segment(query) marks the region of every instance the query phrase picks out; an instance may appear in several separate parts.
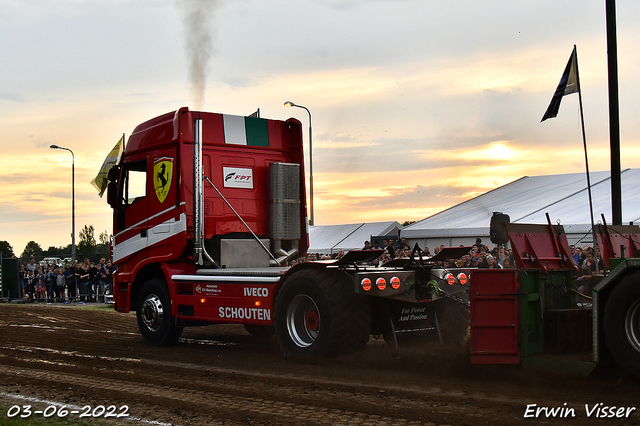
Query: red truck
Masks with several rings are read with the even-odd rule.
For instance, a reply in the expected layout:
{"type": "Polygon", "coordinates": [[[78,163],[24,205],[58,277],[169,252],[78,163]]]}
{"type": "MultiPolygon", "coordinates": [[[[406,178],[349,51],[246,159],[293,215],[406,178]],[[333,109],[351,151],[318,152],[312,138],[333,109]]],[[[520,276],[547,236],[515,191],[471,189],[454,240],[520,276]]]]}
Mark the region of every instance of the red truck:
{"type": "Polygon", "coordinates": [[[175,343],[184,327],[220,323],[242,323],[249,333],[261,336],[274,334],[286,358],[316,358],[344,352],[365,344],[372,334],[381,334],[395,346],[402,337],[424,330],[443,340],[460,338],[468,329],[468,269],[441,269],[436,262],[465,255],[469,248],[444,249],[436,258],[424,259],[417,247],[410,259],[401,259],[382,266],[369,266],[383,250],[351,251],[339,260],[287,264],[306,253],[308,244],[301,122],[294,119],[284,121],[192,111],[184,107],[138,125],[129,137],[119,164],[108,171],[108,202],[113,210],[113,259],[119,271],[114,278],[114,306],[118,312],[136,311],[140,332],[153,346],[175,343]]]}

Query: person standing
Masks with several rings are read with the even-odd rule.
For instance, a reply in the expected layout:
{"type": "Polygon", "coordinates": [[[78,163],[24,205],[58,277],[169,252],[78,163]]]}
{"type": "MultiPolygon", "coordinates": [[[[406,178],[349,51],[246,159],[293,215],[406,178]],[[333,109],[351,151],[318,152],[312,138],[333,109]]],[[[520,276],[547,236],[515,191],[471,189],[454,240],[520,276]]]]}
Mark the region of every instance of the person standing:
{"type": "Polygon", "coordinates": [[[88,292],[88,301],[96,301],[98,293],[98,277],[96,265],[92,262],[91,262],[88,270],[89,274],[87,286],[88,292]]]}
{"type": "Polygon", "coordinates": [[[56,277],[56,290],[57,300],[60,302],[64,303],[65,301],[65,278],[64,271],[62,267],[60,267],[55,271],[57,272],[56,277]]]}
{"type": "Polygon", "coordinates": [[[47,302],[52,302],[54,299],[56,291],[56,274],[53,266],[49,266],[46,275],[47,297],[47,302]]]}
{"type": "Polygon", "coordinates": [[[73,262],[66,263],[66,268],[63,274],[65,278],[65,284],[67,288],[68,294],[68,301],[71,302],[77,297],[77,290],[76,285],[77,277],[76,270],[75,266],[73,262]]]}
{"type": "Polygon", "coordinates": [[[390,257],[390,259],[393,259],[395,256],[395,251],[393,247],[393,241],[392,239],[390,240],[383,240],[384,247],[387,251],[390,257]]]}
{"type": "Polygon", "coordinates": [[[479,252],[480,250],[480,248],[484,248],[486,252],[486,250],[489,248],[482,243],[482,239],[478,237],[476,240],[476,243],[474,244],[478,249],[479,252]]]}
{"type": "Polygon", "coordinates": [[[99,296],[103,302],[104,301],[104,297],[107,279],[106,266],[103,269],[103,263],[98,263],[95,268],[95,277],[97,284],[95,291],[96,295],[96,301],[98,301],[99,296]]]}
{"type": "Polygon", "coordinates": [[[105,295],[109,294],[113,294],[113,286],[114,274],[116,271],[116,266],[112,264],[110,260],[106,263],[106,268],[105,272],[107,277],[106,282],[105,291],[105,295]]]}
{"type": "Polygon", "coordinates": [[[486,267],[490,269],[502,269],[502,267],[497,261],[493,255],[489,254],[485,257],[485,261],[487,265],[486,267]]]}
{"type": "Polygon", "coordinates": [[[29,301],[33,301],[35,298],[35,278],[33,270],[27,269],[26,274],[26,284],[25,297],[29,297],[29,301]]]}
{"type": "Polygon", "coordinates": [[[46,279],[46,275],[43,271],[42,267],[38,266],[36,270],[35,281],[35,288],[38,302],[46,301],[47,295],[46,279]]]}
{"type": "Polygon", "coordinates": [[[26,267],[28,271],[31,271],[34,275],[38,266],[35,264],[35,258],[32,256],[29,263],[26,267]]]}
{"type": "Polygon", "coordinates": [[[76,274],[78,278],[77,286],[79,292],[80,302],[87,302],[89,295],[89,279],[90,275],[89,268],[90,270],[89,260],[85,258],[85,260],[80,266],[76,268],[76,274]]]}
{"type": "Polygon", "coordinates": [[[20,298],[24,298],[26,295],[26,283],[27,273],[26,264],[20,264],[19,267],[20,290],[20,298]]]}
{"type": "Polygon", "coordinates": [[[604,265],[602,259],[596,257],[596,255],[593,249],[584,250],[586,257],[582,271],[582,275],[576,278],[577,283],[580,284],[577,290],[583,295],[590,296],[595,285],[599,280],[593,276],[597,274],[595,273],[603,274],[604,270],[604,265]]]}

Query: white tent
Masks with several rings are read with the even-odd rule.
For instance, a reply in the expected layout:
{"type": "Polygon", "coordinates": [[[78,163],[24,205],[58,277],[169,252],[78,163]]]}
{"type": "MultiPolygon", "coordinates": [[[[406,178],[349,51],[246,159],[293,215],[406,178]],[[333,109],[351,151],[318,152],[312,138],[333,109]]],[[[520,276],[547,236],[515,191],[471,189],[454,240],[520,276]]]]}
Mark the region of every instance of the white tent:
{"type": "MultiPolygon", "coordinates": [[[[546,213],[548,213],[552,223],[562,223],[571,243],[591,244],[592,237],[587,237],[591,227],[586,177],[584,173],[569,174],[528,177],[522,178],[457,205],[406,227],[401,232],[401,236],[406,237],[410,244],[417,242],[422,246],[439,245],[452,246],[473,244],[476,237],[482,237],[485,244],[490,244],[488,237],[490,220],[493,212],[500,212],[510,215],[511,222],[547,224],[546,213]]],[[[640,169],[627,169],[621,172],[623,208],[623,223],[640,221],[640,169]]],[[[606,222],[611,223],[611,187],[610,172],[590,172],[594,219],[596,223],[601,222],[601,214],[605,215],[606,222]]]]}
{"type": "MultiPolygon", "coordinates": [[[[309,227],[309,236],[310,246],[307,253],[331,254],[338,252],[341,248],[345,251],[352,250],[357,250],[362,248],[365,240],[370,241],[373,236],[392,236],[397,238],[399,231],[402,227],[397,221],[387,222],[361,223],[340,225],[314,226],[309,227]]],[[[382,243],[380,240],[380,245],[382,248],[382,243]]]]}

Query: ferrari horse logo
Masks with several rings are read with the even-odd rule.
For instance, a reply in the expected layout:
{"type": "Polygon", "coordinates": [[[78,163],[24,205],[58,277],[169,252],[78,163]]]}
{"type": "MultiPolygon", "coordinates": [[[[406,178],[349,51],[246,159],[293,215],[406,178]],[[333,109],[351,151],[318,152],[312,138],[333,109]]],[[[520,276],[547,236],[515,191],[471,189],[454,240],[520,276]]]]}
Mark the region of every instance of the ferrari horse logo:
{"type": "Polygon", "coordinates": [[[164,202],[169,192],[171,186],[173,167],[173,158],[163,157],[155,160],[153,174],[154,189],[157,197],[161,204],[164,202]]]}

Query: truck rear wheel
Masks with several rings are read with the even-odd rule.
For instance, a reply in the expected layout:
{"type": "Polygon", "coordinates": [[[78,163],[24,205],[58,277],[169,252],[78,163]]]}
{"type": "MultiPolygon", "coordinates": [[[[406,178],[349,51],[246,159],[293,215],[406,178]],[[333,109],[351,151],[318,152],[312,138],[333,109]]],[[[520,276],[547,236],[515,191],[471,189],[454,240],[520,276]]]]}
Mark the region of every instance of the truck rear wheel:
{"type": "Polygon", "coordinates": [[[313,269],[309,269],[296,272],[284,282],[276,298],[275,311],[275,326],[277,340],[286,358],[291,359],[309,359],[320,358],[344,352],[362,343],[368,336],[369,331],[366,327],[354,325],[353,316],[360,308],[354,310],[349,301],[355,296],[349,277],[341,272],[313,269]]]}
{"type": "Polygon", "coordinates": [[[146,282],[142,287],[137,299],[137,309],[136,313],[139,330],[144,338],[151,344],[155,346],[168,345],[175,343],[181,335],[183,328],[177,326],[171,312],[170,298],[165,284],[160,280],[154,279],[146,282]]]}
{"type": "Polygon", "coordinates": [[[622,279],[619,285],[614,288],[605,306],[604,324],[605,338],[608,349],[616,363],[629,373],[640,378],[640,271],[636,271],[622,279]]]}

